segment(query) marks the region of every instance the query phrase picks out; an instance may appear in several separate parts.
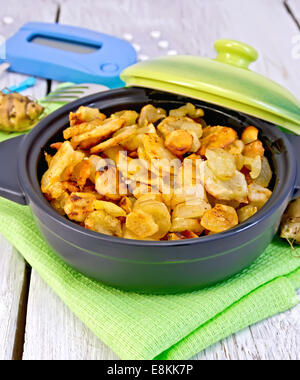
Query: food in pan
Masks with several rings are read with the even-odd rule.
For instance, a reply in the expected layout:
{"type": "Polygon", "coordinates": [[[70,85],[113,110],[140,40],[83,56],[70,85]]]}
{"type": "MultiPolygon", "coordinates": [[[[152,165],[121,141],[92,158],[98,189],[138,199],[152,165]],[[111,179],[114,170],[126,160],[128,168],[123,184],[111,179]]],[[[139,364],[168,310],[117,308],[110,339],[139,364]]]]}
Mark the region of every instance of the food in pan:
{"type": "Polygon", "coordinates": [[[8,132],[22,132],[27,130],[33,127],[36,123],[43,112],[44,108],[27,97],[21,95],[17,93],[5,94],[2,92],[0,92],[0,130],[8,132]]]}
{"type": "Polygon", "coordinates": [[[64,130],[62,141],[52,144],[51,151],[44,152],[48,168],[41,179],[41,189],[52,206],[62,215],[88,229],[108,235],[139,240],[180,240],[196,238],[226,231],[249,219],[267,203],[273,193],[270,188],[273,174],[262,143],[259,139],[259,130],[253,126],[246,127],[240,136],[235,130],[227,126],[207,126],[204,120],[204,111],[189,103],[182,107],[169,111],[149,105],[142,108],[139,113],[132,110],[124,110],[108,116],[96,109],[82,107],[70,115],[70,126],[64,130]]]}

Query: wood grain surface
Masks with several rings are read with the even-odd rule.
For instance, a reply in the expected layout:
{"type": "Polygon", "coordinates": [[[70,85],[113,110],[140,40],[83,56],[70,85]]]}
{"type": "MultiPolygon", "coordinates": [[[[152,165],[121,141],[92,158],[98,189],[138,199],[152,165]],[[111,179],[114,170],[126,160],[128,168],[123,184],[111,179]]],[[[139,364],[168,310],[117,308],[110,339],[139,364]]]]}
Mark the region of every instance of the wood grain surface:
{"type": "MultiPolygon", "coordinates": [[[[213,42],[220,38],[232,38],[251,44],[259,50],[260,58],[251,68],[280,83],[300,98],[299,73],[299,61],[293,57],[293,40],[300,32],[295,19],[300,19],[300,9],[299,0],[288,0],[288,8],[282,0],[253,0],[249,1],[231,0],[64,0],[57,1],[40,0],[41,7],[36,6],[36,1],[21,0],[8,2],[5,9],[0,8],[0,23],[4,16],[16,13],[16,3],[26,5],[24,14],[15,16],[16,24],[0,27],[0,33],[13,33],[19,25],[28,20],[56,20],[61,23],[85,27],[129,39],[135,46],[141,60],[168,54],[188,54],[215,57],[213,42]]],[[[77,359],[92,360],[117,359],[116,355],[89,331],[72,313],[40,278],[33,269],[31,277],[28,305],[23,359],[77,359]]],[[[194,357],[195,360],[241,359],[253,360],[266,359],[300,359],[300,306],[290,311],[260,323],[228,338],[194,357]]],[[[0,337],[9,336],[12,343],[0,344],[0,357],[10,357],[16,318],[15,313],[5,321],[2,328],[1,309],[0,305],[0,337]]],[[[0,80],[1,85],[17,80],[16,74],[5,74],[0,80]]],[[[4,276],[14,281],[10,271],[14,271],[15,258],[10,265],[6,265],[4,276]]],[[[19,303],[14,301],[20,293],[21,283],[15,295],[10,296],[10,308],[16,307],[19,303]]],[[[45,81],[38,84],[42,92],[46,90],[45,81]]],[[[24,264],[19,257],[20,273],[24,270],[24,264]]],[[[2,272],[1,258],[2,252],[0,252],[0,267],[2,272]]],[[[5,244],[1,241],[0,246],[5,248],[5,244]]],[[[6,251],[11,249],[6,243],[6,251]]]]}

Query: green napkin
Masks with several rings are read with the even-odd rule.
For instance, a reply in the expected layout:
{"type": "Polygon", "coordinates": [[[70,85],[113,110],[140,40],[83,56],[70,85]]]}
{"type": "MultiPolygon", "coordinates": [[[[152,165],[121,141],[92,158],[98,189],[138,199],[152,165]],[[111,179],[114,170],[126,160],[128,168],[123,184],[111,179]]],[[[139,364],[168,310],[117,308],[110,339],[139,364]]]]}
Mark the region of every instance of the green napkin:
{"type": "Polygon", "coordinates": [[[29,263],[82,321],[103,341],[123,359],[188,359],[198,352],[239,330],[266,318],[289,309],[297,304],[298,300],[295,289],[300,288],[300,256],[300,248],[292,251],[288,244],[276,238],[263,255],[248,269],[229,280],[216,286],[188,294],[157,296],[122,292],[92,280],[73,270],[56,256],[45,242],[35,225],[30,209],[26,206],[20,206],[0,198],[0,232],[13,244],[29,263]]]}
{"type": "MultiPolygon", "coordinates": [[[[30,209],[26,206],[20,206],[0,197],[0,233],[14,245],[26,260],[84,323],[122,359],[189,359],[195,354],[224,338],[250,325],[295,306],[299,302],[295,290],[300,288],[300,247],[292,250],[288,244],[277,237],[264,253],[251,267],[227,281],[213,287],[187,294],[156,296],[122,292],[85,277],[71,268],[60,260],[46,243],[36,227],[30,209]]],[[[0,140],[8,137],[0,133],[0,140]]]]}

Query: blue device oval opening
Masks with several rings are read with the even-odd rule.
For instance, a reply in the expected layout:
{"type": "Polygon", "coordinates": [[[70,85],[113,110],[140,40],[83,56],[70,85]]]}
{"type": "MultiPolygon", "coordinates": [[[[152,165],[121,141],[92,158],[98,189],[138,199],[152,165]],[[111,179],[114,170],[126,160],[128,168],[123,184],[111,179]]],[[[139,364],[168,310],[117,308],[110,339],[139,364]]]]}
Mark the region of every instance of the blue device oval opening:
{"type": "Polygon", "coordinates": [[[89,54],[94,53],[100,50],[102,46],[101,44],[94,44],[75,41],[61,38],[46,36],[39,34],[40,35],[35,35],[29,39],[29,42],[34,43],[38,45],[70,52],[81,54],[89,54]]]}

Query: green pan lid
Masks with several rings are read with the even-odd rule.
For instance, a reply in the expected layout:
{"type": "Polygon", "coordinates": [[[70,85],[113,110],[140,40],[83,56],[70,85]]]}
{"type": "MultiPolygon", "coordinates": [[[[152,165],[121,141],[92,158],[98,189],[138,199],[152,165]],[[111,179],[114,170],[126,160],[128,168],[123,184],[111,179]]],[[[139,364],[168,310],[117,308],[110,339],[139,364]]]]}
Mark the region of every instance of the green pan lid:
{"type": "Polygon", "coordinates": [[[161,90],[191,97],[239,111],[273,123],[296,133],[300,134],[300,101],[283,87],[261,75],[250,70],[248,66],[259,58],[256,50],[250,46],[237,41],[227,40],[219,40],[214,44],[219,56],[215,59],[187,56],[170,56],[142,62],[125,69],[121,76],[128,86],[137,86],[161,90]]]}

